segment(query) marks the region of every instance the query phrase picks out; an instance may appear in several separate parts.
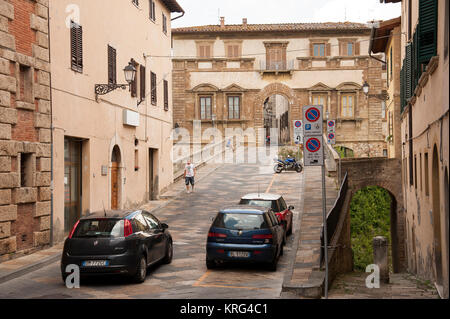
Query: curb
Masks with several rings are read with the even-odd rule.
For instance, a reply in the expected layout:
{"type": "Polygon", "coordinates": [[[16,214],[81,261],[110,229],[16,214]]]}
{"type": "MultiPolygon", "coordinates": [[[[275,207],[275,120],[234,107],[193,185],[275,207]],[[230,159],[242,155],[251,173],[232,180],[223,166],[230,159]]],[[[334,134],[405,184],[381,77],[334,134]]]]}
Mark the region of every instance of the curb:
{"type": "Polygon", "coordinates": [[[13,271],[9,272],[5,275],[0,275],[0,284],[2,284],[13,279],[15,279],[22,276],[42,268],[48,265],[53,263],[61,258],[62,253],[60,252],[59,252],[54,255],[50,256],[32,264],[28,265],[13,271]]]}

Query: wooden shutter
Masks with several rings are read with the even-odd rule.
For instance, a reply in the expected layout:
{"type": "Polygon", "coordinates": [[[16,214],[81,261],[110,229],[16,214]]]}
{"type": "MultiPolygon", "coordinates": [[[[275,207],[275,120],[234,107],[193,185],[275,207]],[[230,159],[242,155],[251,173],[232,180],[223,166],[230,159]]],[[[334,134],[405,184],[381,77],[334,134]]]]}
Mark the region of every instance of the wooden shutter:
{"type": "Polygon", "coordinates": [[[328,43],[326,45],[326,51],[325,56],[331,56],[331,45],[332,44],[328,43]]]}
{"type": "Polygon", "coordinates": [[[168,111],[169,109],[169,104],[168,87],[168,81],[164,80],[164,110],[168,111]]]}
{"type": "Polygon", "coordinates": [[[354,45],[354,55],[359,56],[360,54],[360,42],[355,42],[354,45]]]}
{"type": "Polygon", "coordinates": [[[82,27],[72,21],[71,22],[71,66],[74,71],[81,72],[83,71],[83,55],[82,32],[82,27]]]}
{"type": "Polygon", "coordinates": [[[419,0],[419,45],[418,60],[420,64],[427,64],[432,57],[436,55],[437,47],[437,0],[419,0]]]}
{"type": "MultiPolygon", "coordinates": [[[[137,97],[137,82],[138,78],[136,73],[136,76],[133,82],[131,82],[131,96],[133,97],[137,97]]],[[[137,71],[138,65],[134,60],[132,61],[133,65],[136,69],[137,71]]]]}
{"type": "Polygon", "coordinates": [[[405,79],[406,83],[405,92],[405,98],[408,99],[412,97],[413,92],[412,61],[412,45],[410,42],[406,47],[406,52],[405,63],[406,61],[405,70],[405,79]]]}
{"type": "Polygon", "coordinates": [[[116,50],[110,46],[108,44],[108,84],[116,84],[117,82],[116,69],[116,50]]]}
{"type": "Polygon", "coordinates": [[[146,96],[146,69],[144,66],[140,66],[140,99],[141,101],[145,100],[146,96]]]}
{"type": "Polygon", "coordinates": [[[151,73],[151,101],[153,105],[156,105],[157,103],[157,91],[156,78],[156,74],[152,72],[151,73]]]}

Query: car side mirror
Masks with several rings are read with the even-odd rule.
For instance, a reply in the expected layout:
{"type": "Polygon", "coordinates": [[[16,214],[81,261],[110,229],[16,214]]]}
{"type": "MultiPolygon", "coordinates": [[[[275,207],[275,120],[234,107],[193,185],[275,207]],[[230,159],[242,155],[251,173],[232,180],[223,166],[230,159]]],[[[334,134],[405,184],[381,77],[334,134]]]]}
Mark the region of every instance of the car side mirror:
{"type": "Polygon", "coordinates": [[[163,230],[164,228],[164,230],[169,228],[169,227],[166,223],[162,223],[161,226],[163,230]]]}
{"type": "Polygon", "coordinates": [[[289,206],[289,210],[294,210],[296,208],[293,206],[289,206]]]}

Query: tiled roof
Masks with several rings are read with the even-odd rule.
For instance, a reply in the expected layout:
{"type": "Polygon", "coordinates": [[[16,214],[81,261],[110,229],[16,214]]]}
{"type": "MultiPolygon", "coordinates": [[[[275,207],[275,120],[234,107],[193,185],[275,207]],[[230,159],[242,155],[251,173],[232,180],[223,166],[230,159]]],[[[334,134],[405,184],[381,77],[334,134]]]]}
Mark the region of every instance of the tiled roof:
{"type": "Polygon", "coordinates": [[[349,22],[327,22],[325,23],[295,23],[273,24],[249,24],[245,25],[241,24],[219,26],[221,25],[213,25],[197,26],[176,28],[172,29],[172,33],[176,34],[193,33],[219,33],[242,32],[294,32],[317,31],[366,31],[371,29],[366,24],[349,22]]]}

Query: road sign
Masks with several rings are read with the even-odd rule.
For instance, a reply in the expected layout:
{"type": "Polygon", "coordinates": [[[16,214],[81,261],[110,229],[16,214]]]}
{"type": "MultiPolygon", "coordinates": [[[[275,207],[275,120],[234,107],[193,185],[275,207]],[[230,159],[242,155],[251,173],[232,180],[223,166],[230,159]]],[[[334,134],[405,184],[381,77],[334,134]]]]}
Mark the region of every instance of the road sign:
{"type": "Polygon", "coordinates": [[[323,134],[323,115],[322,117],[323,110],[323,106],[319,105],[320,106],[303,106],[303,118],[304,132],[304,136],[314,136],[323,134]]]}
{"type": "Polygon", "coordinates": [[[305,137],[304,156],[304,166],[320,166],[324,165],[323,146],[323,136],[316,136],[314,137],[305,137]]]}
{"type": "Polygon", "coordinates": [[[328,143],[332,145],[335,145],[336,143],[336,134],[333,132],[328,132],[327,135],[328,143]]]}
{"type": "Polygon", "coordinates": [[[294,138],[295,144],[302,144],[303,142],[303,124],[301,120],[295,120],[294,123],[294,138]]]}
{"type": "Polygon", "coordinates": [[[327,121],[327,132],[330,132],[335,133],[336,131],[336,124],[335,120],[331,120],[327,121]]]}

